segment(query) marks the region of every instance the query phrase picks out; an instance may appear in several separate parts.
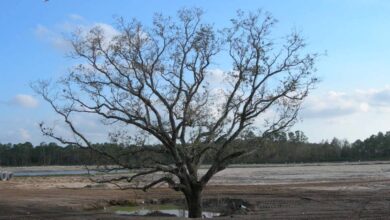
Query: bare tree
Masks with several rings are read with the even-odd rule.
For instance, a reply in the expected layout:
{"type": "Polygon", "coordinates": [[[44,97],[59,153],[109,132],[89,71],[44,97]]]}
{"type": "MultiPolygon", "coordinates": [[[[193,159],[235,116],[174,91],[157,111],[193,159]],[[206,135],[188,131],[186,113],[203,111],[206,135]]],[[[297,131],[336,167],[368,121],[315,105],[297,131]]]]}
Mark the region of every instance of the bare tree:
{"type": "MultiPolygon", "coordinates": [[[[36,84],[34,88],[64,120],[75,138],[70,139],[60,135],[51,127],[41,123],[41,129],[44,134],[64,143],[95,150],[107,157],[111,163],[125,169],[138,169],[138,173],[134,175],[115,176],[110,182],[124,181],[131,182],[143,177],[152,175],[156,178],[138,188],[146,189],[164,183],[173,189],[184,194],[189,212],[189,217],[200,217],[202,212],[201,197],[202,191],[211,178],[235,159],[251,153],[237,147],[233,148],[232,142],[246,132],[254,128],[264,137],[289,127],[295,122],[302,102],[317,81],[313,76],[316,54],[306,54],[304,40],[295,32],[283,38],[275,38],[270,32],[276,21],[269,14],[259,11],[252,13],[238,12],[236,18],[231,20],[231,26],[218,31],[211,25],[202,22],[202,9],[181,9],[175,19],[159,15],[155,16],[151,27],[145,27],[138,21],[127,22],[118,20],[118,34],[112,38],[108,38],[101,27],[93,28],[87,32],[83,31],[76,32],[72,40],[74,58],[83,60],[56,85],[57,92],[50,90],[49,83],[42,81],[36,84]],[[118,156],[94,147],[91,141],[74,123],[73,115],[85,113],[99,116],[105,124],[112,124],[129,130],[142,132],[144,139],[152,143],[158,143],[160,147],[147,147],[142,144],[128,147],[127,155],[137,156],[142,152],[149,152],[141,164],[132,165],[118,156]],[[211,79],[218,66],[218,62],[231,62],[230,70],[222,72],[219,82],[211,79]],[[206,155],[212,158],[212,163],[205,172],[200,173],[199,169],[206,155]],[[170,162],[160,161],[156,155],[168,158],[170,162]]],[[[118,138],[117,133],[110,136],[118,138]]]]}

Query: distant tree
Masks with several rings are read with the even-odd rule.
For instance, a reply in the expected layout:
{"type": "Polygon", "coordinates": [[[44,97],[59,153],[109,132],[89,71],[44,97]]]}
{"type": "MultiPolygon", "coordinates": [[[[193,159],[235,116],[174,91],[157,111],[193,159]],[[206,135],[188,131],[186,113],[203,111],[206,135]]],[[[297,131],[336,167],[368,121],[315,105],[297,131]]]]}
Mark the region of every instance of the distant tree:
{"type": "Polygon", "coordinates": [[[31,162],[31,157],[33,146],[30,142],[24,142],[26,143],[17,144],[13,146],[14,154],[15,152],[14,159],[14,163],[18,164],[21,166],[26,166],[30,164],[31,162]]]}
{"type": "Polygon", "coordinates": [[[290,142],[297,143],[306,143],[308,140],[307,136],[301,131],[298,130],[294,132],[289,132],[288,134],[288,138],[290,142]]]}
{"type": "MultiPolygon", "coordinates": [[[[162,183],[168,184],[171,188],[184,194],[189,212],[189,217],[201,217],[202,210],[201,195],[205,186],[215,174],[226,168],[235,159],[252,153],[233,143],[243,134],[252,129],[256,120],[256,127],[263,138],[287,128],[295,122],[302,102],[317,81],[313,74],[317,54],[306,54],[304,40],[295,32],[287,36],[284,43],[279,42],[270,32],[276,21],[270,15],[259,12],[249,13],[239,12],[236,18],[231,20],[231,26],[219,32],[211,25],[202,22],[202,11],[199,9],[179,10],[176,21],[161,15],[156,15],[152,27],[147,28],[137,21],[127,23],[120,19],[118,26],[119,34],[112,39],[107,39],[102,29],[98,27],[92,29],[87,33],[83,32],[75,33],[72,43],[73,47],[73,57],[82,59],[79,66],[74,69],[56,85],[58,92],[51,90],[48,82],[41,81],[33,87],[65,121],[75,138],[70,139],[60,135],[52,128],[41,123],[42,133],[63,143],[93,150],[103,155],[112,163],[127,169],[140,169],[139,173],[114,178],[106,181],[126,181],[131,182],[146,175],[160,175],[160,177],[138,188],[147,189],[162,183]],[[93,145],[91,141],[76,125],[74,115],[85,113],[100,116],[106,125],[114,124],[119,127],[139,131],[143,138],[132,142],[130,138],[125,141],[127,148],[126,155],[114,154],[93,145]],[[224,56],[223,61],[230,61],[232,65],[230,71],[223,72],[223,80],[216,82],[209,80],[215,64],[221,63],[216,59],[224,56]],[[199,168],[206,156],[211,159],[211,165],[205,173],[199,173],[199,168]],[[142,163],[133,164],[128,161],[129,156],[135,157],[145,152],[142,163]],[[145,147],[146,140],[153,140],[160,143],[157,148],[145,147]],[[156,154],[168,158],[168,162],[160,161],[156,154]]],[[[110,134],[111,138],[117,140],[124,135],[110,134]]]]}

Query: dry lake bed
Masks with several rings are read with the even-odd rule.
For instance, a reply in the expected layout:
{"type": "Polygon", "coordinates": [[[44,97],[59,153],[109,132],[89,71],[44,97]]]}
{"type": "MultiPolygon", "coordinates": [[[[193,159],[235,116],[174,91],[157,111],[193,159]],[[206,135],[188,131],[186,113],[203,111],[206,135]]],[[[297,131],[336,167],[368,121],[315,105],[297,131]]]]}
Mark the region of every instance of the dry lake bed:
{"type": "MultiPolygon", "coordinates": [[[[222,215],[216,219],[259,219],[388,219],[390,215],[390,162],[383,161],[377,162],[298,164],[236,165],[229,168],[216,175],[210,183],[204,194],[205,207],[222,215]],[[239,208],[244,206],[245,210],[239,208]]],[[[156,203],[162,205],[183,203],[181,195],[162,186],[151,190],[146,193],[132,190],[122,191],[111,185],[104,185],[91,182],[85,173],[84,167],[68,166],[52,166],[48,167],[4,167],[0,169],[13,172],[16,176],[10,181],[0,182],[0,219],[148,219],[153,217],[142,217],[116,214],[112,207],[156,203]]],[[[161,217],[157,219],[179,219],[174,217],[161,217]]]]}

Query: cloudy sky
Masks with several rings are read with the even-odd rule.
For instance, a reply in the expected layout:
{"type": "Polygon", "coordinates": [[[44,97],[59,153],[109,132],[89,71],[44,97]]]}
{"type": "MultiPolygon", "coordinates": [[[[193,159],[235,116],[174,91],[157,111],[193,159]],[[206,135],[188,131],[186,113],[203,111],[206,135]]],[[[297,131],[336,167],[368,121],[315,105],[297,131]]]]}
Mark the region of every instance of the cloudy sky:
{"type": "MultiPolygon", "coordinates": [[[[127,19],[134,17],[150,25],[152,14],[158,11],[172,16],[179,8],[197,6],[202,8],[206,11],[205,20],[213,23],[217,28],[226,25],[237,9],[250,10],[259,8],[271,12],[278,21],[275,31],[280,34],[286,34],[293,29],[300,31],[307,40],[309,50],[328,54],[322,57],[317,65],[318,75],[322,81],[306,101],[300,116],[302,120],[292,129],[299,129],[305,132],[311,141],[319,141],[334,137],[343,138],[353,141],[359,138],[365,138],[379,131],[390,131],[390,1],[368,0],[296,0],[286,1],[234,0],[230,1],[214,0],[181,1],[177,0],[144,1],[116,0],[109,1],[101,0],[51,0],[47,2],[40,0],[5,0],[0,2],[0,26],[2,30],[0,38],[0,143],[31,141],[36,144],[48,140],[42,137],[38,129],[38,123],[45,120],[55,124],[57,119],[51,110],[30,88],[30,83],[39,79],[55,79],[65,73],[74,63],[66,54],[69,50],[69,43],[63,38],[76,27],[88,28],[98,24],[109,34],[115,34],[114,21],[116,17],[121,16],[127,19]]],[[[81,117],[78,122],[89,133],[99,140],[105,136],[94,119],[81,117]]]]}

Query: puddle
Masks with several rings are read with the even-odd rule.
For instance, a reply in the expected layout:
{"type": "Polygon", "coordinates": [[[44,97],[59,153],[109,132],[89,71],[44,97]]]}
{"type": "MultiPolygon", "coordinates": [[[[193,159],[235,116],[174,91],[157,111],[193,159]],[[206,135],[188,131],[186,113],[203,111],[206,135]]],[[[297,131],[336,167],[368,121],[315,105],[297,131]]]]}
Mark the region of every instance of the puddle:
{"type": "MultiPolygon", "coordinates": [[[[119,215],[142,216],[169,216],[184,217],[188,217],[188,211],[183,208],[180,207],[175,205],[148,205],[146,206],[114,206],[110,208],[114,213],[119,215]]],[[[206,211],[202,212],[202,217],[205,218],[211,218],[216,217],[221,215],[220,213],[214,212],[209,212],[206,211]]]]}

